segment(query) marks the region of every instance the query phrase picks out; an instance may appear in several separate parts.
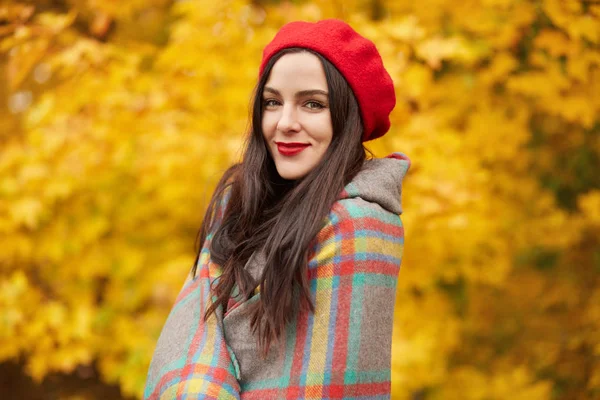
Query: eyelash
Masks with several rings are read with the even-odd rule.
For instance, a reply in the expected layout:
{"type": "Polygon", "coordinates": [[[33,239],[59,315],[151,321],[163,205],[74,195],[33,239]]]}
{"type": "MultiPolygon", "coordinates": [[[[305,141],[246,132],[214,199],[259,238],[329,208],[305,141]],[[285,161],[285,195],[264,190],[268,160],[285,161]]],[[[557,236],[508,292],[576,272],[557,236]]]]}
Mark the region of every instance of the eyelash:
{"type": "Polygon", "coordinates": [[[272,102],[279,103],[274,99],[265,99],[263,105],[264,103],[264,107],[268,107],[274,105],[279,105],[277,104],[269,104],[272,102]]]}
{"type": "Polygon", "coordinates": [[[317,106],[316,108],[310,107],[308,108],[312,109],[315,109],[320,110],[326,107],[322,103],[312,100],[310,101],[308,101],[305,105],[311,104],[315,104],[317,106]]]}
{"type": "MultiPolygon", "coordinates": [[[[327,107],[323,104],[319,102],[314,100],[309,100],[311,101],[307,101],[304,105],[307,106],[310,104],[314,105],[313,106],[308,108],[312,110],[320,110],[325,108],[327,107]]],[[[264,102],[264,107],[268,107],[281,104],[276,100],[274,99],[265,99],[264,102]],[[276,104],[272,104],[272,102],[278,103],[276,104]]]]}

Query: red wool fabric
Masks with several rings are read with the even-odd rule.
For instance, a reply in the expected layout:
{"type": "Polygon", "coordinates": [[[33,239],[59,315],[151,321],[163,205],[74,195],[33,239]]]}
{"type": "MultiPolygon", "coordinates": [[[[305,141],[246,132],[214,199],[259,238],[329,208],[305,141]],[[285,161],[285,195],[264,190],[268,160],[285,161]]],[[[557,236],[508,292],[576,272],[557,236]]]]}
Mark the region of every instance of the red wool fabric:
{"type": "Polygon", "coordinates": [[[380,55],[372,41],[361,36],[346,23],[337,19],[328,19],[314,23],[299,21],[288,23],[282,27],[271,42],[265,47],[260,67],[261,76],[269,59],[284,48],[299,47],[312,50],[322,55],[338,69],[350,85],[359,103],[364,130],[362,141],[375,139],[382,136],[389,130],[390,124],[389,116],[396,103],[393,81],[385,69],[380,55]]]}

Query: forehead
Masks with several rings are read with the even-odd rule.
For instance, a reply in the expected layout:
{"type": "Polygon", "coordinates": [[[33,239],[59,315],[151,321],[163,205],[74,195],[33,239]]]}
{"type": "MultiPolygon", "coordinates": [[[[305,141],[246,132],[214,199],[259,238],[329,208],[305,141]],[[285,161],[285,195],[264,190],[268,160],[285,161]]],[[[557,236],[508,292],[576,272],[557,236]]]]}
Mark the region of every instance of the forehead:
{"type": "Polygon", "coordinates": [[[277,89],[296,88],[307,89],[308,85],[312,89],[316,89],[327,90],[327,83],[323,67],[318,57],[309,52],[301,52],[299,53],[289,53],[284,55],[276,61],[267,80],[266,85],[277,89]]]}

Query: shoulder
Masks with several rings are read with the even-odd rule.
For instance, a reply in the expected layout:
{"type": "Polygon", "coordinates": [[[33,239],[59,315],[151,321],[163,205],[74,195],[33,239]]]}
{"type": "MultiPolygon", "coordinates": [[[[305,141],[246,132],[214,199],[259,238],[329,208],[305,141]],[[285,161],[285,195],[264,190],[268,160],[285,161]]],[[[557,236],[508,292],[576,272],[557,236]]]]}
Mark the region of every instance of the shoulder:
{"type": "Polygon", "coordinates": [[[359,197],[336,200],[326,218],[324,226],[319,234],[330,229],[349,230],[355,233],[362,231],[369,232],[369,236],[379,236],[380,234],[393,235],[400,235],[402,232],[398,229],[402,227],[402,222],[399,215],[386,209],[376,202],[372,202],[359,197]]]}
{"type": "Polygon", "coordinates": [[[322,228],[317,235],[313,250],[318,259],[331,259],[339,256],[350,255],[354,258],[359,257],[365,260],[390,256],[394,258],[394,264],[399,264],[404,240],[404,228],[400,216],[383,208],[378,204],[359,198],[337,200],[325,220],[322,228]]]}
{"type": "Polygon", "coordinates": [[[350,215],[354,215],[353,209],[358,209],[368,213],[374,213],[384,218],[389,217],[390,214],[382,211],[387,211],[393,214],[399,215],[403,212],[401,203],[403,180],[411,163],[406,156],[400,153],[395,153],[386,158],[366,160],[362,168],[354,178],[344,188],[337,200],[356,200],[346,204],[350,215]]]}

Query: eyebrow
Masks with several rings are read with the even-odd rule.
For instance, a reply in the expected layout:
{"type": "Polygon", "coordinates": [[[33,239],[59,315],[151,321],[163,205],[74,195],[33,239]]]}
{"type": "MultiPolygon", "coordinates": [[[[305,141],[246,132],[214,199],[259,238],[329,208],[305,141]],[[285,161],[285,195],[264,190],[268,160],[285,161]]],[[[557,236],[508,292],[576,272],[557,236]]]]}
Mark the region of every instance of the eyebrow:
{"type": "MultiPolygon", "coordinates": [[[[297,92],[295,95],[296,98],[314,95],[321,95],[328,96],[328,92],[321,90],[317,89],[313,89],[311,90],[305,90],[297,92]]],[[[263,93],[264,92],[270,92],[274,94],[279,96],[281,95],[279,91],[273,88],[265,86],[263,93]]]]}

